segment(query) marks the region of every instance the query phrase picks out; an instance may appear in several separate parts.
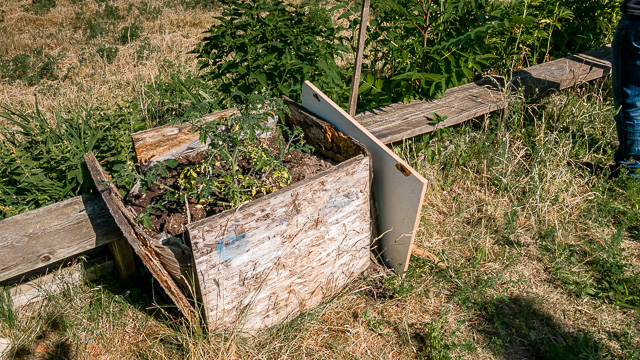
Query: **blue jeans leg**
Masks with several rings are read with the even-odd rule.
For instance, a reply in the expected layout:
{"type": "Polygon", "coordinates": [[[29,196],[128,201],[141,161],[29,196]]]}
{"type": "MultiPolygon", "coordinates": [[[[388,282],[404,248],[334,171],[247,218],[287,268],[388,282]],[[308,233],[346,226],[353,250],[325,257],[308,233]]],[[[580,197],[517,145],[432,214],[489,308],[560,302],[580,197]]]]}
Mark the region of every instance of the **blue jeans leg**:
{"type": "Polygon", "coordinates": [[[617,133],[620,145],[615,155],[616,163],[626,167],[631,174],[640,169],[640,19],[630,19],[623,15],[616,30],[612,44],[612,79],[614,106],[619,110],[615,116],[617,133]]]}

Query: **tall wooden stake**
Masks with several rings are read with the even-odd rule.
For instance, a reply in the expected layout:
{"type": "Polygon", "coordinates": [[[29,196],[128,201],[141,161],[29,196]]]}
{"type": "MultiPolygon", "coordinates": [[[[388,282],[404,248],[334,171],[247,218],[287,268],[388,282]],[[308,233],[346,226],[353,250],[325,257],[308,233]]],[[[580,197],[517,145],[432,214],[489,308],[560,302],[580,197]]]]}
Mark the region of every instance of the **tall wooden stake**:
{"type": "Polygon", "coordinates": [[[366,36],[366,30],[368,23],[369,16],[370,0],[364,0],[363,3],[361,17],[361,21],[358,39],[358,46],[356,55],[356,59],[352,81],[349,100],[348,112],[350,116],[354,117],[356,112],[359,83],[361,73],[363,54],[366,36]]]}

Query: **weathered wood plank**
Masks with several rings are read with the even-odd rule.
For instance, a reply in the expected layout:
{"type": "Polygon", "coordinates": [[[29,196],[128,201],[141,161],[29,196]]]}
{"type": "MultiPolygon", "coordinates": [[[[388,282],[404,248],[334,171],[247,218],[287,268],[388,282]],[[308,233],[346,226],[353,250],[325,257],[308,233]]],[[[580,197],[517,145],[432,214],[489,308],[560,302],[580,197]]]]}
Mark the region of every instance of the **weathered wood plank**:
{"type": "Polygon", "coordinates": [[[47,296],[59,293],[69,286],[80,286],[84,277],[91,281],[95,280],[97,274],[101,274],[112,271],[115,264],[111,261],[104,261],[88,265],[82,272],[82,267],[78,264],[55,271],[33,280],[10,288],[9,292],[14,309],[27,305],[44,300],[47,296]]]}
{"type": "Polygon", "coordinates": [[[116,223],[131,246],[154,277],[160,284],[187,319],[194,322],[196,318],[194,309],[171,277],[162,265],[151,246],[151,239],[135,224],[133,216],[125,207],[118,191],[112,183],[108,183],[103,170],[93,153],[84,154],[85,161],[97,188],[101,195],[109,211],[116,223]]]}
{"type": "Polygon", "coordinates": [[[304,130],[304,141],[313,147],[315,153],[319,155],[337,162],[343,162],[360,154],[367,155],[367,149],[354,139],[343,134],[338,131],[330,124],[317,117],[290,99],[285,97],[284,100],[290,111],[291,115],[285,119],[289,125],[296,126],[304,130]]]}
{"type": "Polygon", "coordinates": [[[433,131],[439,127],[451,126],[506,107],[508,95],[522,90],[529,95],[539,94],[551,90],[560,90],[602,77],[610,74],[610,46],[605,46],[585,53],[574,55],[524,69],[514,74],[507,91],[505,78],[493,77],[447,90],[442,98],[428,101],[415,101],[409,104],[394,104],[358,114],[355,119],[380,140],[387,144],[433,131]],[[439,124],[434,123],[434,113],[448,118],[439,124]]]}
{"type": "Polygon", "coordinates": [[[386,265],[393,268],[401,275],[407,269],[426,189],[426,180],[404,161],[345,112],[308,81],[303,84],[303,106],[310,111],[331,124],[342,133],[352,137],[364,145],[371,154],[373,166],[374,191],[377,203],[378,224],[381,235],[379,249],[382,253],[382,258],[386,265]]]}
{"type": "Polygon", "coordinates": [[[122,234],[111,217],[106,206],[101,198],[91,194],[87,194],[8,218],[0,220],[0,281],[6,280],[33,270],[81,253],[122,238],[122,234]]]}
{"type": "Polygon", "coordinates": [[[371,240],[369,202],[370,187],[369,176],[369,157],[358,156],[316,175],[235,209],[202,220],[188,226],[203,303],[209,328],[213,331],[225,328],[251,333],[278,322],[297,312],[315,306],[325,297],[336,292],[339,288],[365,270],[368,265],[371,240]]]}
{"type": "MultiPolygon", "coordinates": [[[[200,135],[194,132],[194,127],[189,122],[175,125],[171,124],[150,129],[138,132],[131,135],[133,142],[134,148],[139,164],[145,164],[151,161],[157,157],[173,149],[197,139],[200,135]]],[[[239,113],[236,107],[208,114],[203,116],[199,121],[204,122],[216,121],[223,118],[234,115],[239,113]]]]}

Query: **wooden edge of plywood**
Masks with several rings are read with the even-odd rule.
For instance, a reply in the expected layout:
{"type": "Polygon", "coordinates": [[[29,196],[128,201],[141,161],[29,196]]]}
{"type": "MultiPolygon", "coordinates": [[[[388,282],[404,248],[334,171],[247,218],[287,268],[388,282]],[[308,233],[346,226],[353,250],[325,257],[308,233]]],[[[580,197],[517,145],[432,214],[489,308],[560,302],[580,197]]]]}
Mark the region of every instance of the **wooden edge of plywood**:
{"type": "Polygon", "coordinates": [[[70,199],[1,220],[0,221],[0,282],[16,278],[46,266],[55,266],[58,262],[94,249],[102,245],[108,244],[124,238],[116,225],[102,199],[94,194],[85,194],[70,199]]]}
{"type": "Polygon", "coordinates": [[[329,123],[344,134],[353,137],[366,147],[372,156],[376,199],[378,203],[379,224],[382,235],[380,239],[382,258],[385,264],[395,269],[401,276],[408,268],[416,230],[418,226],[427,183],[425,179],[365,128],[351,117],[311,83],[307,80],[303,85],[302,105],[308,110],[329,123]]]}
{"type": "Polygon", "coordinates": [[[143,232],[135,222],[130,212],[126,209],[116,188],[112,183],[107,182],[106,177],[102,168],[92,152],[84,155],[86,163],[99,193],[100,193],[116,223],[124,235],[131,246],[138,255],[144,264],[183,314],[189,321],[194,322],[196,318],[194,309],[173,279],[162,265],[150,244],[152,240],[143,232]]]}
{"type": "MultiPolygon", "coordinates": [[[[137,132],[131,135],[137,160],[140,165],[145,164],[164,154],[173,149],[197,139],[199,135],[195,130],[196,128],[193,123],[181,123],[179,124],[170,124],[150,129],[137,132]]],[[[196,123],[205,123],[219,120],[226,117],[239,114],[239,111],[235,108],[230,108],[202,116],[196,123]]]]}

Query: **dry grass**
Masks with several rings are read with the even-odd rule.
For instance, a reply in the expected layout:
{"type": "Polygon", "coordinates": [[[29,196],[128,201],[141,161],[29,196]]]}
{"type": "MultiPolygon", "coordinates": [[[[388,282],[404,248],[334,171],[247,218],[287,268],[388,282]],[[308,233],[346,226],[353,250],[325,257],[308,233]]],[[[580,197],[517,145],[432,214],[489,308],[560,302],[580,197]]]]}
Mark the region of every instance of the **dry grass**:
{"type": "Polygon", "coordinates": [[[194,70],[195,62],[187,53],[195,47],[205,29],[212,25],[214,15],[220,14],[218,9],[205,10],[201,8],[191,9],[184,7],[177,2],[174,6],[169,6],[163,0],[118,0],[114,2],[59,0],[49,12],[40,16],[31,13],[25,9],[31,1],[1,0],[0,8],[4,10],[4,21],[0,23],[0,56],[11,58],[19,54],[37,52],[60,56],[58,75],[63,78],[54,81],[46,80],[32,86],[21,80],[11,84],[0,82],[0,105],[26,111],[34,110],[36,95],[40,106],[44,111],[51,111],[59,105],[70,106],[112,103],[140,96],[146,84],[152,83],[158,75],[166,74],[181,68],[194,70]],[[141,24],[142,35],[133,42],[124,45],[116,43],[114,39],[124,27],[137,21],[141,24]],[[88,26],[82,22],[88,19],[97,22],[102,21],[107,30],[90,40],[88,26]],[[118,54],[113,62],[109,64],[95,51],[101,46],[110,46],[118,49],[118,54]],[[105,4],[110,4],[116,7],[122,15],[122,19],[106,20],[102,14],[105,4]],[[162,9],[159,15],[141,15],[135,6],[162,9]],[[140,58],[140,50],[145,45],[151,50],[146,58],[140,58]]]}

